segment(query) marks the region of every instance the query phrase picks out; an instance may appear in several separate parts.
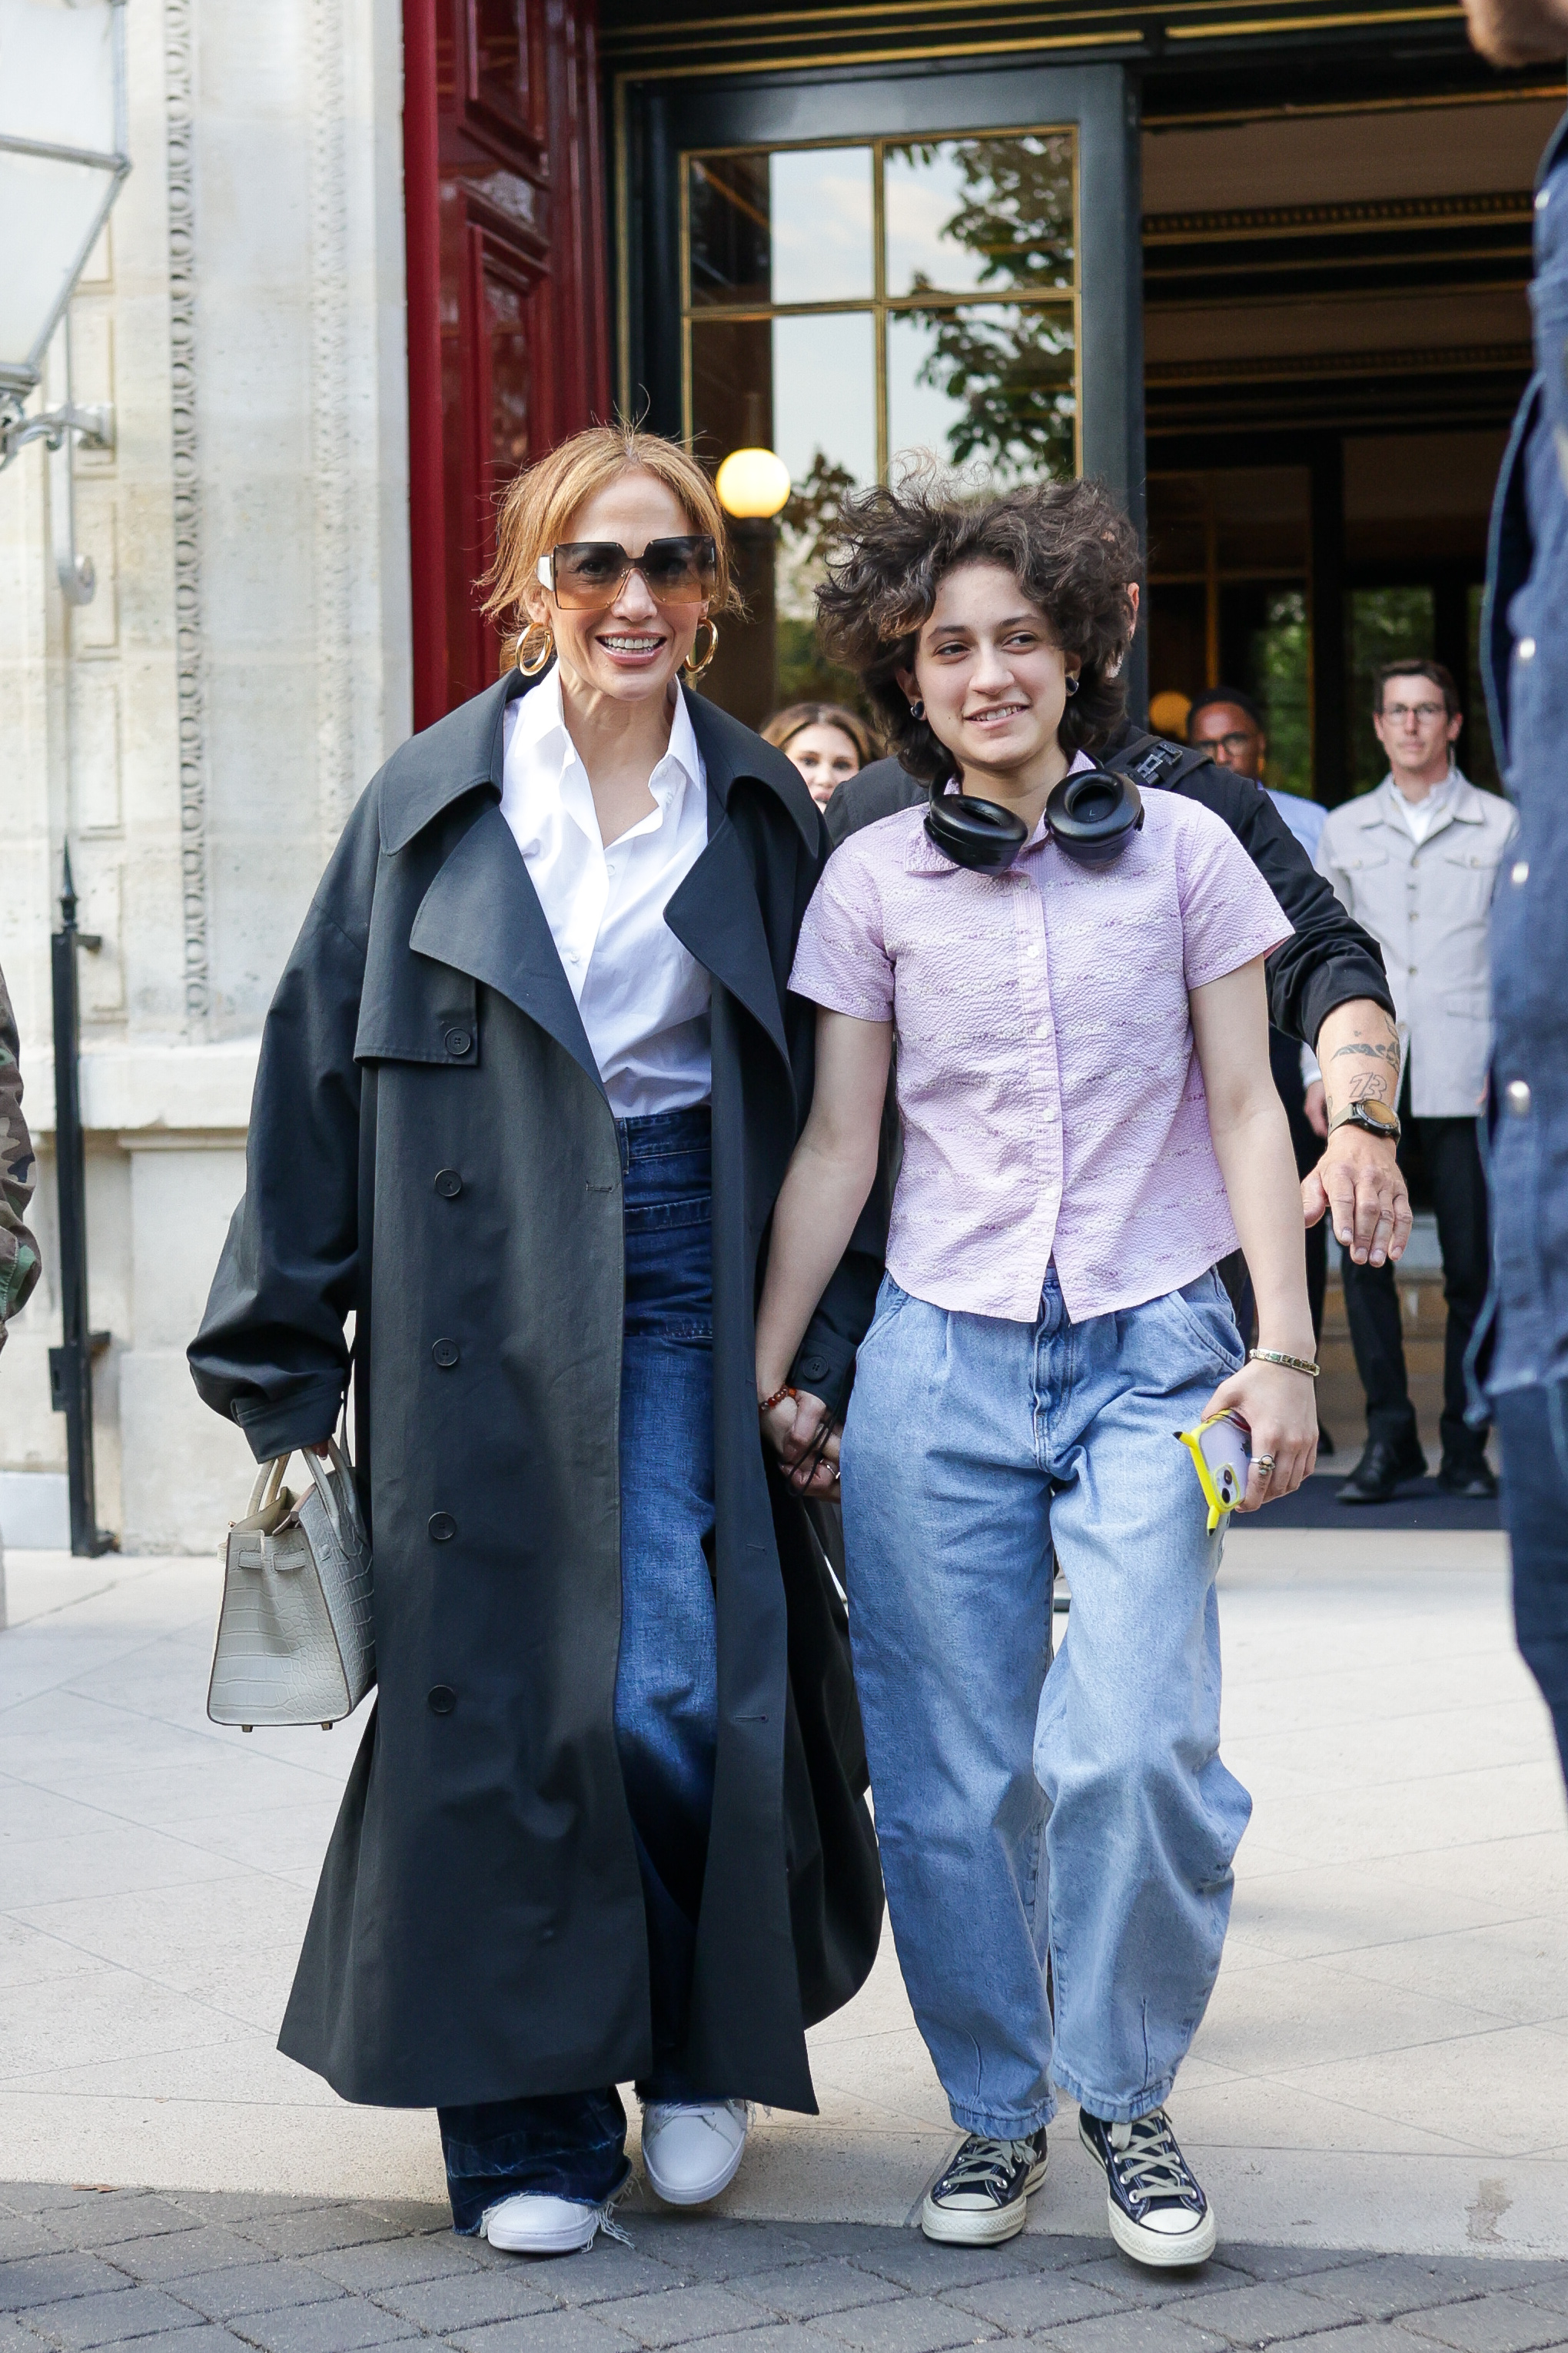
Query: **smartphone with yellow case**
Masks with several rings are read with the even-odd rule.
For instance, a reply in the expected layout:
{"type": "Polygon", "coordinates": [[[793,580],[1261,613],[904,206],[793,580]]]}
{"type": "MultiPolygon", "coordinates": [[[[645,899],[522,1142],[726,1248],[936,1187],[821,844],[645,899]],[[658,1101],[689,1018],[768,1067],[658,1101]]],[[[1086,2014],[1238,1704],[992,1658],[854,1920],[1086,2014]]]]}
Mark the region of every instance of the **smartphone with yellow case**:
{"type": "Polygon", "coordinates": [[[1245,1498],[1250,1466],[1249,1437],[1246,1427],[1235,1414],[1227,1410],[1209,1418],[1192,1430],[1174,1434],[1188,1450],[1208,1507],[1207,1533],[1214,1534],[1223,1517],[1245,1498]]]}

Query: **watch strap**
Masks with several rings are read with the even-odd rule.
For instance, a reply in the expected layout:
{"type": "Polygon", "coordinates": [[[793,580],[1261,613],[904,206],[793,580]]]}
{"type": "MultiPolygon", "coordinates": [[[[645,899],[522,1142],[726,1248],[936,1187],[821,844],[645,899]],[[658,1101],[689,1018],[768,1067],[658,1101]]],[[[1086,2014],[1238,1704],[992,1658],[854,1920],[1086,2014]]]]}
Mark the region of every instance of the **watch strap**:
{"type": "Polygon", "coordinates": [[[1402,1138],[1402,1124],[1396,1113],[1390,1112],[1386,1120],[1381,1120],[1369,1113],[1361,1103],[1349,1105],[1335,1114],[1329,1124],[1328,1132],[1330,1136],[1344,1124],[1353,1124],[1368,1133],[1397,1144],[1402,1138]]]}

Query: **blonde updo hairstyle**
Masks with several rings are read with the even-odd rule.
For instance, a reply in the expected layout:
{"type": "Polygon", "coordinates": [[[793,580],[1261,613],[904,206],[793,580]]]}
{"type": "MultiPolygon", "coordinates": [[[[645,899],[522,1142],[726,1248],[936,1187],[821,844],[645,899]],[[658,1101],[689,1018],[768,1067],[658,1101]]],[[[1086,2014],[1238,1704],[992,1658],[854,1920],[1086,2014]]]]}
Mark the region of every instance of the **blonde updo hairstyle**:
{"type": "Polygon", "coordinates": [[[501,503],[495,558],[480,583],[489,591],[482,608],[503,630],[503,670],[517,663],[519,645],[531,628],[524,597],[537,583],[538,561],[568,537],[572,520],[586,501],[628,471],[644,470],[668,489],[686,512],[692,533],[712,536],[719,554],[716,585],[707,616],[742,609],[733,581],[724,517],[709,474],[679,444],[626,424],[594,426],[563,441],[513,480],[501,503]]]}

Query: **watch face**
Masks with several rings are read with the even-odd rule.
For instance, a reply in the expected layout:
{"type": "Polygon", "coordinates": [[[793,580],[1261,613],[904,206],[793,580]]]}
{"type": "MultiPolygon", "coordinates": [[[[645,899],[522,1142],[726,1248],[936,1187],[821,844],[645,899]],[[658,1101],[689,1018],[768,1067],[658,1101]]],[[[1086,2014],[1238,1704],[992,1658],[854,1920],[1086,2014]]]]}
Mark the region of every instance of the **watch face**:
{"type": "Polygon", "coordinates": [[[1385,1129],[1393,1129],[1398,1125],[1397,1115],[1390,1107],[1378,1099],[1369,1098],[1358,1103],[1354,1108],[1354,1115],[1368,1124],[1385,1129]]]}

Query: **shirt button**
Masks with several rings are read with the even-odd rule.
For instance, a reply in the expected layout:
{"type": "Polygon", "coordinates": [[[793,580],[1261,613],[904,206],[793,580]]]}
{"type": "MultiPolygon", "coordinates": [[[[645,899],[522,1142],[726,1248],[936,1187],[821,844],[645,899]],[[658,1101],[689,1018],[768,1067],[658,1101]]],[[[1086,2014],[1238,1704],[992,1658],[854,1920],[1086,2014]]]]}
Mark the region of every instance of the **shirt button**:
{"type": "Polygon", "coordinates": [[[448,1168],[438,1171],[434,1181],[437,1194],[445,1199],[455,1199],[462,1191],[462,1184],[459,1175],[456,1170],[448,1168]]]}
{"type": "Polygon", "coordinates": [[[469,1032],[461,1029],[452,1029],[445,1034],[444,1043],[448,1053],[456,1057],[465,1056],[470,1051],[472,1041],[469,1032]]]}
{"type": "Polygon", "coordinates": [[[1543,186],[1537,192],[1534,201],[1536,212],[1542,212],[1547,208],[1550,198],[1550,186],[1543,186]]]}
{"type": "Polygon", "coordinates": [[[1520,1079],[1508,1083],[1504,1092],[1505,1104],[1509,1113],[1515,1117],[1522,1118],[1528,1116],[1531,1107],[1531,1092],[1528,1083],[1520,1079]]]}
{"type": "Polygon", "coordinates": [[[1514,862],[1510,871],[1510,881],[1515,886],[1522,886],[1528,881],[1530,871],[1528,860],[1521,860],[1514,862]]]}
{"type": "Polygon", "coordinates": [[[439,1338],[434,1345],[431,1352],[435,1365],[443,1369],[452,1368],[458,1363],[460,1352],[458,1344],[449,1338],[439,1338]]]}
{"type": "Polygon", "coordinates": [[[1526,637],[1518,640],[1517,652],[1521,660],[1529,660],[1533,659],[1536,649],[1536,642],[1533,638],[1526,637]]]}
{"type": "Polygon", "coordinates": [[[444,1512],[438,1512],[430,1516],[428,1523],[428,1535],[435,1543],[446,1543],[456,1535],[456,1523],[452,1515],[444,1512]]]}
{"type": "Polygon", "coordinates": [[[452,1687],[438,1685],[432,1688],[427,1694],[427,1704],[432,1714],[441,1717],[452,1714],[457,1703],[457,1695],[452,1687]]]}

